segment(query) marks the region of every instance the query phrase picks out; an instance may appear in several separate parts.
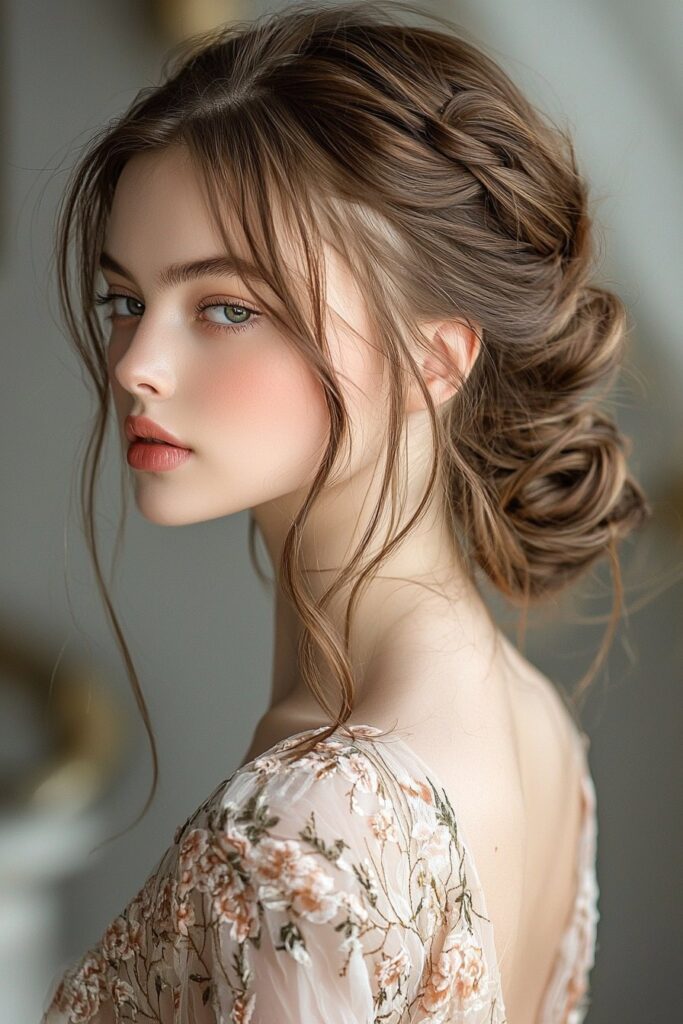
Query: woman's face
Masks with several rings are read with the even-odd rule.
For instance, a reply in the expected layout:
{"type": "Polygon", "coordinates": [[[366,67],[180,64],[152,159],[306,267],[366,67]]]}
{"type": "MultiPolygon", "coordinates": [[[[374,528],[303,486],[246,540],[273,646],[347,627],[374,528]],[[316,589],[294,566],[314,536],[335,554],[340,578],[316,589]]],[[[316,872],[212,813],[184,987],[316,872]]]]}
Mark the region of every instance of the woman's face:
{"type": "MultiPolygon", "coordinates": [[[[145,517],[160,524],[179,525],[215,518],[277,500],[282,513],[293,514],[283,498],[306,494],[328,440],[328,415],[321,388],[307,365],[270,318],[262,314],[248,282],[225,270],[161,285],[158,278],[168,266],[221,256],[222,246],[185,150],[175,146],[159,154],[138,154],[127,163],[118,182],[107,228],[102,265],[108,293],[120,296],[105,307],[111,315],[108,360],[111,384],[124,446],[128,450],[124,421],[127,415],[148,417],[191,450],[189,457],[174,469],[132,468],[137,505],[145,517]]],[[[328,317],[326,340],[342,383],[352,422],[353,460],[348,473],[373,458],[382,407],[378,389],[382,377],[374,348],[366,343],[367,327],[362,301],[352,277],[330,248],[326,249],[328,317]],[[356,444],[358,430],[364,438],[356,444]]],[[[269,302],[280,302],[268,291],[269,302]]],[[[292,267],[300,269],[292,252],[292,267]]]]}

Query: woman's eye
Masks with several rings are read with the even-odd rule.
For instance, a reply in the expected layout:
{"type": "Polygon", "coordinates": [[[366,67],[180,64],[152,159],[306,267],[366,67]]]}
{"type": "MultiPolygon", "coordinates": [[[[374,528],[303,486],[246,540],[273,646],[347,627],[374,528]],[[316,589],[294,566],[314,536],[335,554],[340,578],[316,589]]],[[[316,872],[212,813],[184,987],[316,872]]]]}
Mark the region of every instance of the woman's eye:
{"type": "Polygon", "coordinates": [[[130,296],[126,296],[121,294],[110,293],[96,296],[97,305],[112,305],[112,316],[130,316],[137,317],[141,316],[144,309],[144,304],[130,296]]]}
{"type": "MultiPolygon", "coordinates": [[[[234,331],[243,330],[253,326],[262,314],[240,302],[228,302],[224,300],[219,302],[205,302],[194,309],[197,315],[210,311],[212,315],[199,316],[200,320],[212,330],[230,330],[234,331]]],[[[123,317],[140,318],[144,312],[144,303],[130,296],[112,292],[105,294],[97,295],[95,300],[98,305],[111,305],[111,313],[108,319],[123,317]]]]}
{"type": "Polygon", "coordinates": [[[206,318],[212,323],[223,326],[240,326],[249,322],[255,312],[246,306],[230,303],[225,303],[221,304],[211,304],[202,308],[210,313],[215,314],[215,319],[210,315],[206,318]]]}

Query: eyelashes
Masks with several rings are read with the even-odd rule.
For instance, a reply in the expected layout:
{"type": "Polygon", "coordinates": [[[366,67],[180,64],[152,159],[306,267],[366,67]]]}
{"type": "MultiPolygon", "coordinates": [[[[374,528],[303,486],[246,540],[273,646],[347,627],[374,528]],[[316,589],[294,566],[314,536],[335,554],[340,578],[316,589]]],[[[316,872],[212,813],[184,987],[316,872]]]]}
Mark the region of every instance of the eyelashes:
{"type": "MultiPolygon", "coordinates": [[[[236,332],[247,330],[254,326],[263,314],[238,300],[233,300],[223,297],[204,300],[195,307],[194,312],[198,317],[204,309],[222,308],[238,309],[251,315],[250,319],[243,323],[222,323],[202,318],[202,322],[208,329],[221,332],[225,331],[236,332]]],[[[94,300],[96,305],[101,306],[109,305],[119,299],[136,304],[144,309],[144,304],[131,296],[120,293],[109,291],[108,293],[97,293],[94,300]]],[[[120,315],[139,319],[142,313],[129,313],[120,315]]],[[[114,313],[104,318],[110,320],[114,320],[114,313]]]]}
{"type": "Polygon", "coordinates": [[[227,308],[238,309],[250,314],[250,319],[244,323],[238,324],[232,324],[228,323],[222,324],[215,321],[207,320],[203,321],[210,330],[214,330],[221,331],[225,330],[232,331],[239,331],[246,330],[254,326],[261,315],[258,311],[253,309],[240,301],[231,301],[224,299],[217,300],[213,298],[201,301],[195,308],[195,312],[198,316],[205,309],[222,309],[227,308]]]}

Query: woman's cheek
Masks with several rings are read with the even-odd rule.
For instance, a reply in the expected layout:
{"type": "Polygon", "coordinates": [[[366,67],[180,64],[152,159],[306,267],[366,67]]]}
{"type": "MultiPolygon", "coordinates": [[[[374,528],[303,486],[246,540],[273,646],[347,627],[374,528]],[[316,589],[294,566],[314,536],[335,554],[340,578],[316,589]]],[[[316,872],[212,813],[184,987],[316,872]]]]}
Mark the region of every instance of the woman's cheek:
{"type": "Polygon", "coordinates": [[[292,468],[319,461],[327,439],[328,415],[322,389],[311,372],[294,353],[269,350],[237,363],[217,369],[205,377],[195,403],[202,426],[201,430],[212,447],[211,433],[223,438],[228,448],[234,453],[236,443],[247,458],[257,460],[259,466],[285,471],[285,463],[293,463],[292,468]]]}

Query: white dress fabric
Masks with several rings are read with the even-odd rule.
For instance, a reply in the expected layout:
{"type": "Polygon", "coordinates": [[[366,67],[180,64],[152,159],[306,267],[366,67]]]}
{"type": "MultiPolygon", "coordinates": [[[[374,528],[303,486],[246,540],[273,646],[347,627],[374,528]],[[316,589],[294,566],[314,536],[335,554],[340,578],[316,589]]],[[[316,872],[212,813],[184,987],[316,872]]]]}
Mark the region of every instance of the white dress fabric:
{"type": "MultiPolygon", "coordinates": [[[[41,1024],[341,1024],[506,1024],[493,931],[477,871],[454,810],[438,779],[404,741],[367,725],[346,725],[321,742],[304,758],[290,765],[280,755],[302,737],[323,731],[323,727],[299,732],[234,771],[176,831],[172,842],[137,895],[106,929],[100,942],[55,982],[41,1024]]],[[[588,976],[594,960],[599,893],[595,873],[597,827],[595,791],[585,757],[583,778],[584,816],[577,862],[578,882],[573,914],[563,939],[537,1024],[582,1024],[588,1007],[588,976]]],[[[584,756],[589,739],[580,732],[584,756]]]]}

